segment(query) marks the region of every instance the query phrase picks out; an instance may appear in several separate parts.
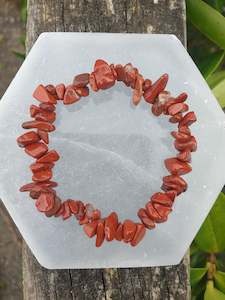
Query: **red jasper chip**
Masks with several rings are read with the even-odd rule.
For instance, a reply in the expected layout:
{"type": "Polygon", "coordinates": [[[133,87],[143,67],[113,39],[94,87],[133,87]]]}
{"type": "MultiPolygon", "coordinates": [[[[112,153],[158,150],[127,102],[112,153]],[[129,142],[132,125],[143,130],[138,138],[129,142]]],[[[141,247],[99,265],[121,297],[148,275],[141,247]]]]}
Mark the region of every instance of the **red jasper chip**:
{"type": "Polygon", "coordinates": [[[148,216],[146,217],[142,217],[140,218],[142,222],[146,228],[151,229],[155,228],[155,224],[153,220],[151,220],[148,216]]]}
{"type": "Polygon", "coordinates": [[[180,126],[178,129],[179,132],[182,133],[183,133],[187,135],[191,135],[191,131],[190,131],[189,127],[185,126],[180,126]]]}
{"type": "Polygon", "coordinates": [[[170,175],[168,176],[164,176],[163,179],[163,189],[166,191],[174,190],[178,192],[176,193],[179,194],[187,190],[187,184],[185,180],[179,176],[175,175],[170,175]]]}
{"type": "Polygon", "coordinates": [[[163,106],[158,103],[159,102],[155,102],[152,106],[151,110],[154,115],[156,116],[160,116],[162,114],[163,110],[163,106]]]}
{"type": "Polygon", "coordinates": [[[125,79],[125,72],[124,67],[120,64],[116,64],[114,68],[117,74],[117,81],[124,81],[125,79]]]}
{"type": "Polygon", "coordinates": [[[54,166],[54,164],[52,163],[33,163],[30,165],[30,169],[33,173],[36,172],[48,169],[52,169],[54,166]]]}
{"type": "Polygon", "coordinates": [[[55,198],[55,202],[53,208],[50,210],[46,212],[45,211],[45,215],[48,217],[51,217],[55,215],[59,210],[61,206],[61,200],[60,198],[56,196],[55,198]]]}
{"type": "Polygon", "coordinates": [[[163,113],[166,115],[168,115],[168,110],[170,106],[177,103],[176,99],[172,97],[170,97],[166,103],[164,105],[163,109],[163,113]]]}
{"type": "Polygon", "coordinates": [[[172,116],[177,115],[175,114],[181,113],[187,111],[188,111],[189,108],[187,104],[183,103],[177,103],[175,104],[174,104],[170,106],[169,106],[168,110],[168,114],[172,116]]]}
{"type": "Polygon", "coordinates": [[[76,214],[74,215],[78,214],[79,210],[79,205],[78,201],[73,200],[69,199],[68,202],[69,208],[70,206],[70,212],[71,210],[72,214],[76,214]]]}
{"type": "Polygon", "coordinates": [[[98,91],[98,87],[96,81],[96,79],[93,71],[90,75],[89,79],[89,83],[91,87],[92,90],[96,92],[98,91]]]}
{"type": "Polygon", "coordinates": [[[148,216],[147,212],[144,208],[140,208],[142,209],[139,209],[138,214],[137,214],[141,221],[145,226],[146,228],[151,229],[155,228],[155,222],[148,216]]]}
{"type": "Polygon", "coordinates": [[[45,169],[47,170],[43,170],[35,172],[32,177],[32,180],[36,182],[41,182],[50,180],[52,177],[52,171],[49,169],[45,169]]]}
{"type": "Polygon", "coordinates": [[[117,241],[121,241],[123,238],[123,224],[119,223],[117,228],[116,231],[115,238],[117,241]]]}
{"type": "Polygon", "coordinates": [[[101,218],[101,214],[100,210],[96,209],[92,212],[91,220],[97,220],[101,218]]]}
{"type": "Polygon", "coordinates": [[[76,215],[77,220],[79,220],[79,221],[83,219],[85,214],[85,207],[82,201],[78,201],[78,213],[76,215]]]}
{"type": "Polygon", "coordinates": [[[78,95],[83,97],[87,97],[89,94],[89,88],[87,87],[82,87],[80,88],[76,88],[75,90],[78,95]]]}
{"type": "Polygon", "coordinates": [[[163,179],[163,183],[168,183],[168,184],[170,183],[180,185],[184,187],[185,189],[187,186],[187,184],[183,178],[179,176],[175,175],[167,175],[169,176],[164,176],[163,179]]]}
{"type": "Polygon", "coordinates": [[[32,191],[34,190],[30,191],[29,195],[30,197],[30,198],[34,199],[38,199],[41,193],[40,191],[32,191]]]}
{"type": "Polygon", "coordinates": [[[47,181],[49,182],[35,183],[34,182],[26,184],[21,187],[20,188],[20,192],[25,192],[34,190],[39,191],[43,191],[42,189],[50,188],[52,187],[56,187],[58,184],[57,183],[52,181],[47,181]]]}
{"type": "Polygon", "coordinates": [[[50,210],[54,207],[55,197],[55,195],[51,193],[41,193],[41,194],[38,199],[37,199],[35,204],[37,208],[40,212],[46,212],[50,210]]]}
{"type": "Polygon", "coordinates": [[[96,60],[94,67],[94,74],[96,82],[98,89],[107,89],[111,87],[115,84],[115,80],[113,74],[109,65],[103,60],[99,59],[100,60],[96,60]]]}
{"type": "MultiPolygon", "coordinates": [[[[38,186],[35,186],[32,190],[32,192],[38,192],[42,193],[40,192],[53,193],[55,195],[56,195],[56,191],[49,187],[43,187],[36,185],[38,186]]],[[[43,182],[37,182],[35,183],[39,183],[39,184],[43,182]]]]}
{"type": "Polygon", "coordinates": [[[86,224],[83,226],[83,229],[86,235],[90,238],[92,238],[95,234],[96,236],[97,231],[98,221],[93,221],[93,222],[86,224]]]}
{"type": "Polygon", "coordinates": [[[169,158],[164,161],[167,169],[172,175],[183,175],[188,173],[191,172],[192,168],[191,167],[188,163],[180,161],[176,158],[169,158]]]}
{"type": "Polygon", "coordinates": [[[197,142],[194,136],[192,136],[189,138],[191,139],[186,142],[181,142],[177,140],[175,140],[174,144],[175,148],[179,151],[189,150],[189,151],[193,152],[197,150],[197,142]]]}
{"type": "Polygon", "coordinates": [[[100,247],[104,241],[105,237],[105,228],[103,220],[102,222],[99,222],[97,227],[96,238],[96,247],[100,247]]]}
{"type": "Polygon", "coordinates": [[[159,94],[161,92],[164,90],[168,81],[168,74],[165,74],[161,76],[151,87],[146,90],[145,89],[144,95],[143,95],[146,102],[153,104],[155,100],[155,99],[159,94]]]}
{"type": "Polygon", "coordinates": [[[36,161],[38,162],[36,163],[49,163],[54,162],[58,160],[59,160],[60,156],[58,154],[55,150],[51,150],[36,161]]]}
{"type": "Polygon", "coordinates": [[[136,225],[133,221],[129,220],[125,220],[123,224],[123,241],[125,242],[129,242],[133,240],[131,239],[133,239],[136,232],[136,225]]]}
{"type": "Polygon", "coordinates": [[[48,147],[43,143],[42,142],[38,142],[36,143],[30,144],[25,147],[25,151],[26,153],[34,158],[39,158],[43,155],[48,151],[48,147]]]}
{"type": "Polygon", "coordinates": [[[174,201],[177,195],[177,191],[175,190],[172,190],[168,191],[165,193],[171,200],[171,201],[175,202],[174,201]]]}
{"type": "Polygon", "coordinates": [[[58,185],[57,183],[52,181],[47,181],[49,182],[37,183],[32,183],[34,182],[26,184],[21,187],[20,188],[20,192],[25,192],[34,190],[38,186],[40,191],[42,188],[46,188],[55,187],[58,185]]]}
{"type": "Polygon", "coordinates": [[[117,80],[117,73],[116,73],[114,64],[110,64],[110,68],[112,73],[115,80],[117,80]]]}
{"type": "Polygon", "coordinates": [[[118,226],[118,217],[116,213],[114,212],[112,212],[105,220],[105,236],[107,241],[111,241],[115,238],[116,230],[118,226]]]}
{"type": "Polygon", "coordinates": [[[28,122],[24,122],[22,125],[23,128],[26,129],[36,128],[44,131],[50,132],[55,130],[55,126],[52,124],[48,122],[40,121],[26,121],[28,122]]]}
{"type": "Polygon", "coordinates": [[[156,203],[166,206],[171,207],[173,203],[173,201],[171,201],[171,199],[168,195],[164,193],[159,192],[154,194],[151,197],[151,199],[152,203],[156,203]]]}
{"type": "Polygon", "coordinates": [[[38,142],[40,139],[39,135],[35,132],[33,131],[29,131],[31,132],[28,132],[22,135],[17,138],[17,143],[20,147],[24,147],[30,144],[38,142]]]}
{"type": "Polygon", "coordinates": [[[53,216],[58,217],[62,216],[65,210],[64,202],[63,204],[62,202],[58,210],[55,214],[55,215],[53,216]]]}
{"type": "Polygon", "coordinates": [[[73,81],[73,85],[77,88],[85,87],[89,82],[89,73],[83,73],[75,76],[73,81]]]}
{"type": "Polygon", "coordinates": [[[172,131],[171,134],[177,141],[182,142],[186,142],[190,140],[191,138],[189,134],[184,133],[180,132],[172,131]]]}
{"type": "Polygon", "coordinates": [[[190,162],[191,160],[191,154],[190,150],[185,150],[183,151],[178,154],[177,153],[177,158],[181,161],[186,162],[190,162]]]}
{"type": "Polygon", "coordinates": [[[37,114],[41,112],[41,108],[35,105],[31,105],[30,108],[30,115],[31,117],[35,117],[37,114]]]}
{"type": "Polygon", "coordinates": [[[54,104],[42,103],[38,105],[40,106],[39,107],[43,110],[51,112],[55,111],[55,109],[56,109],[54,104]]]}
{"type": "Polygon", "coordinates": [[[186,100],[188,97],[187,93],[184,92],[180,94],[180,95],[175,98],[177,102],[177,103],[186,101],[186,100]]]}
{"type": "Polygon", "coordinates": [[[189,126],[193,124],[197,120],[196,116],[194,112],[188,112],[182,119],[179,123],[179,127],[184,126],[189,126]]]}
{"type": "Polygon", "coordinates": [[[48,111],[42,110],[40,112],[35,115],[35,120],[39,121],[43,121],[47,122],[52,123],[55,121],[56,117],[56,114],[57,113],[48,111]]]}
{"type": "Polygon", "coordinates": [[[188,95],[185,93],[181,93],[180,95],[175,98],[172,98],[172,97],[165,103],[164,110],[164,114],[169,114],[168,111],[169,107],[173,105],[178,104],[183,102],[187,99],[188,95]]]}
{"type": "Polygon", "coordinates": [[[142,87],[144,80],[142,76],[143,75],[138,74],[135,84],[134,90],[133,93],[132,100],[134,105],[138,105],[141,100],[141,99],[143,92],[142,87]]]}
{"type": "Polygon", "coordinates": [[[161,216],[160,216],[158,212],[150,201],[146,204],[145,208],[146,206],[146,210],[148,217],[149,215],[149,218],[158,223],[164,222],[163,221],[163,220],[161,216]]]}
{"type": "Polygon", "coordinates": [[[136,226],[136,231],[134,236],[130,244],[132,245],[130,246],[134,246],[133,247],[138,245],[144,237],[146,232],[146,229],[144,225],[142,224],[137,223],[136,226]]]}
{"type": "Polygon", "coordinates": [[[35,90],[33,94],[33,97],[39,101],[45,103],[47,103],[56,104],[57,102],[54,96],[50,94],[47,90],[43,85],[39,85],[35,90]]]}
{"type": "Polygon", "coordinates": [[[70,207],[68,201],[66,201],[62,204],[64,204],[64,212],[62,214],[63,220],[65,220],[69,218],[70,216],[71,218],[71,214],[70,207]]]}
{"type": "Polygon", "coordinates": [[[153,82],[149,79],[145,79],[143,85],[143,91],[145,91],[151,87],[152,83],[153,82]]]}
{"type": "Polygon", "coordinates": [[[49,93],[54,96],[57,96],[55,86],[51,84],[47,85],[46,84],[45,88],[48,92],[49,93]]]}
{"type": "Polygon", "coordinates": [[[41,130],[39,130],[37,131],[40,138],[47,144],[49,143],[49,139],[48,132],[41,130]]]}
{"type": "Polygon", "coordinates": [[[87,216],[85,214],[79,221],[79,225],[83,225],[89,223],[89,220],[87,216]]]}
{"type": "Polygon", "coordinates": [[[58,186],[58,183],[53,181],[46,181],[48,182],[39,183],[35,183],[36,186],[40,186],[44,188],[54,187],[58,186]]]}
{"type": "Polygon", "coordinates": [[[182,113],[179,113],[169,118],[169,122],[173,123],[177,123],[181,121],[183,116],[182,117],[182,113]]]}
{"type": "Polygon", "coordinates": [[[61,84],[56,85],[56,93],[59,100],[63,100],[65,92],[65,85],[61,83],[61,84]]]}
{"type": "Polygon", "coordinates": [[[154,207],[157,211],[161,217],[162,218],[162,222],[168,221],[167,220],[168,216],[171,211],[172,211],[171,207],[169,207],[156,203],[153,204],[154,207]]]}
{"type": "Polygon", "coordinates": [[[67,88],[65,94],[64,93],[63,103],[66,105],[68,105],[76,102],[79,101],[80,97],[73,88],[67,88]]]}

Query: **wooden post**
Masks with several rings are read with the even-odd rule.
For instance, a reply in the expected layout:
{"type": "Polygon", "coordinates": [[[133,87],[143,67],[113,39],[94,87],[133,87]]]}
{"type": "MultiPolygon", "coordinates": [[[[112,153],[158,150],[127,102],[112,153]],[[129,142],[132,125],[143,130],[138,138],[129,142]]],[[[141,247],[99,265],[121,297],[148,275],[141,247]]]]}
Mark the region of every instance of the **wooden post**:
{"type": "MultiPolygon", "coordinates": [[[[166,299],[185,300],[190,300],[189,269],[189,258],[188,254],[179,265],[170,267],[115,269],[66,270],[47,270],[41,267],[33,256],[24,242],[23,247],[23,268],[24,300],[43,300],[91,299],[113,299],[117,300],[122,299],[127,300],[136,299],[168,300],[166,299]]],[[[186,41],[185,6],[185,0],[85,0],[28,0],[27,47],[27,53],[40,33],[46,31],[83,31],[102,32],[171,33],[176,34],[185,45],[186,41]]]]}

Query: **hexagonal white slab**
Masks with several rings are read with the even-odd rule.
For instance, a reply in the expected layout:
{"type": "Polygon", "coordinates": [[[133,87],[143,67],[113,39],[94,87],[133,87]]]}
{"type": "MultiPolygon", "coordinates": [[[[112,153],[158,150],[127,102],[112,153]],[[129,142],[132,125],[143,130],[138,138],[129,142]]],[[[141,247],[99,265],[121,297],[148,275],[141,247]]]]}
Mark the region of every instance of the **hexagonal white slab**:
{"type": "MultiPolygon", "coordinates": [[[[88,268],[111,267],[133,267],[167,265],[179,263],[211,207],[224,182],[225,119],[222,111],[207,85],[183,46],[174,35],[68,33],[44,33],[38,39],[1,101],[0,106],[0,195],[27,243],[40,263],[47,268],[88,268]],[[193,172],[185,176],[189,186],[188,191],[180,196],[175,203],[173,212],[166,223],[158,225],[156,229],[148,232],[143,242],[136,249],[119,242],[106,243],[99,249],[95,248],[94,241],[86,237],[81,228],[73,218],[65,222],[54,218],[48,219],[36,211],[34,204],[27,195],[18,191],[19,187],[32,179],[28,167],[32,160],[16,144],[16,137],[24,132],[21,128],[21,123],[29,119],[29,105],[36,102],[31,95],[37,84],[59,83],[64,82],[69,84],[75,74],[91,71],[94,63],[99,57],[109,62],[124,64],[130,62],[139,69],[143,76],[155,80],[163,73],[167,72],[170,76],[168,88],[174,96],[185,90],[189,95],[188,103],[197,115],[199,121],[192,126],[192,130],[198,141],[198,151],[193,154],[193,172]]],[[[156,118],[149,111],[149,106],[143,101],[137,108],[131,105],[131,90],[119,83],[112,89],[93,94],[77,104],[66,107],[60,104],[57,108],[58,117],[56,123],[57,131],[52,134],[50,148],[55,148],[61,155],[61,160],[56,164],[54,179],[59,182],[58,192],[62,199],[77,198],[91,202],[101,209],[105,215],[113,210],[118,211],[120,219],[129,218],[137,220],[136,211],[145,204],[151,194],[160,189],[162,176],[167,173],[162,160],[175,154],[172,144],[173,140],[169,133],[175,127],[168,122],[166,117],[156,118]]]]}

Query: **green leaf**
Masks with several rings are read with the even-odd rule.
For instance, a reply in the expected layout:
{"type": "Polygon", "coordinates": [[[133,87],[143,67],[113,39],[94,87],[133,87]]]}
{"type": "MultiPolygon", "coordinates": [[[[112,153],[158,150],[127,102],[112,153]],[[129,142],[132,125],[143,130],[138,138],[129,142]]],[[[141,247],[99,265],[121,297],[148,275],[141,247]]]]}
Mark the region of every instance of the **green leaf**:
{"type": "Polygon", "coordinates": [[[207,271],[207,268],[191,268],[190,271],[191,286],[194,286],[195,285],[203,278],[207,271]]]}
{"type": "Polygon", "coordinates": [[[198,252],[199,250],[199,249],[196,243],[193,241],[190,247],[190,256],[191,256],[198,252]]]}
{"type": "Polygon", "coordinates": [[[211,88],[213,88],[223,80],[225,79],[225,71],[221,71],[217,72],[211,75],[207,78],[207,82],[211,88]]]}
{"type": "Polygon", "coordinates": [[[187,15],[190,20],[196,28],[200,31],[207,37],[211,40],[221,48],[225,49],[225,18],[216,10],[203,1],[201,0],[186,0],[187,8],[187,15]]]}
{"type": "Polygon", "coordinates": [[[212,90],[212,91],[214,95],[217,99],[221,107],[224,108],[225,106],[225,79],[223,80],[216,85],[212,90]]]}
{"type": "Polygon", "coordinates": [[[204,293],[206,289],[206,280],[201,280],[198,284],[191,287],[192,300],[193,298],[196,299],[200,299],[202,300],[204,296],[204,293]]]}
{"type": "Polygon", "coordinates": [[[224,58],[225,52],[223,51],[218,51],[220,52],[213,53],[209,55],[209,56],[204,59],[203,63],[200,64],[199,67],[200,70],[205,79],[207,79],[210,75],[216,71],[216,70],[220,65],[224,58]]]}
{"type": "Polygon", "coordinates": [[[208,281],[205,294],[204,295],[204,300],[225,300],[225,294],[221,292],[215,288],[214,289],[213,281],[209,280],[211,281],[208,281]]]}
{"type": "Polygon", "coordinates": [[[198,251],[194,253],[191,257],[191,267],[194,268],[205,267],[207,260],[207,253],[200,251],[198,251]]]}
{"type": "Polygon", "coordinates": [[[225,236],[224,232],[225,226],[225,195],[222,193],[220,193],[214,205],[202,226],[201,227],[195,238],[195,241],[199,247],[202,251],[215,253],[222,252],[225,248],[225,236]]]}
{"type": "Polygon", "coordinates": [[[221,271],[225,272],[225,250],[224,252],[217,254],[216,261],[216,268],[221,271]]]}
{"type": "Polygon", "coordinates": [[[225,1],[223,0],[215,0],[215,8],[220,12],[222,12],[222,9],[225,4],[225,1]]]}
{"type": "Polygon", "coordinates": [[[212,91],[223,109],[225,106],[225,71],[221,71],[213,74],[208,77],[207,81],[212,90],[212,91]]]}
{"type": "Polygon", "coordinates": [[[225,293],[225,273],[220,271],[217,271],[214,275],[215,285],[218,289],[224,293],[225,293]]]}

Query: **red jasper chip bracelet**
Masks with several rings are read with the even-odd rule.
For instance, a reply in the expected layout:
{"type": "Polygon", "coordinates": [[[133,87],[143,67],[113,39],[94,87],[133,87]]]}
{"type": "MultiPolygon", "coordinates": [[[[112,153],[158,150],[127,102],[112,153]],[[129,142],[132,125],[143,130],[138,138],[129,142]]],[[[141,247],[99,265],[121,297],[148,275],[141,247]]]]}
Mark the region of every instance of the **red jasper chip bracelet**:
{"type": "Polygon", "coordinates": [[[26,153],[36,160],[29,166],[33,175],[31,183],[26,184],[20,188],[20,192],[29,192],[31,198],[35,199],[36,208],[48,217],[62,217],[64,221],[74,215],[89,238],[96,236],[96,247],[100,247],[104,240],[108,241],[117,240],[136,246],[144,237],[147,229],[153,229],[157,223],[166,222],[176,197],[187,190],[187,182],[180,176],[191,172],[191,152],[197,151],[197,143],[195,138],[191,133],[189,126],[197,120],[194,112],[188,112],[189,107],[185,102],[188,96],[185,92],[176,97],[172,97],[170,93],[165,90],[168,80],[168,74],[164,74],[154,83],[149,79],[144,79],[137,69],[130,62],[124,66],[120,64],[110,64],[100,59],[95,62],[93,73],[80,74],[74,77],[73,83],[67,86],[62,83],[55,86],[51,85],[44,86],[40,85],[35,89],[33,96],[40,104],[30,106],[30,115],[34,120],[22,123],[22,128],[31,130],[17,138],[18,145],[24,148],[26,153]],[[89,89],[96,91],[111,88],[117,81],[121,81],[127,86],[133,89],[132,101],[134,105],[138,105],[143,95],[146,102],[151,104],[152,113],[156,116],[163,114],[169,116],[169,122],[178,124],[178,130],[170,132],[174,139],[174,145],[178,152],[176,156],[165,160],[165,166],[171,175],[163,176],[162,192],[154,193],[144,208],[140,208],[137,214],[140,219],[141,223],[137,223],[131,220],[119,222],[117,213],[113,212],[106,217],[102,217],[100,211],[91,204],[76,200],[69,199],[62,201],[57,195],[54,189],[58,184],[52,180],[54,164],[60,159],[59,154],[54,150],[49,150],[48,146],[49,140],[49,133],[55,130],[54,122],[56,118],[55,106],[60,100],[66,105],[74,103],[89,95],[89,89]]]}

